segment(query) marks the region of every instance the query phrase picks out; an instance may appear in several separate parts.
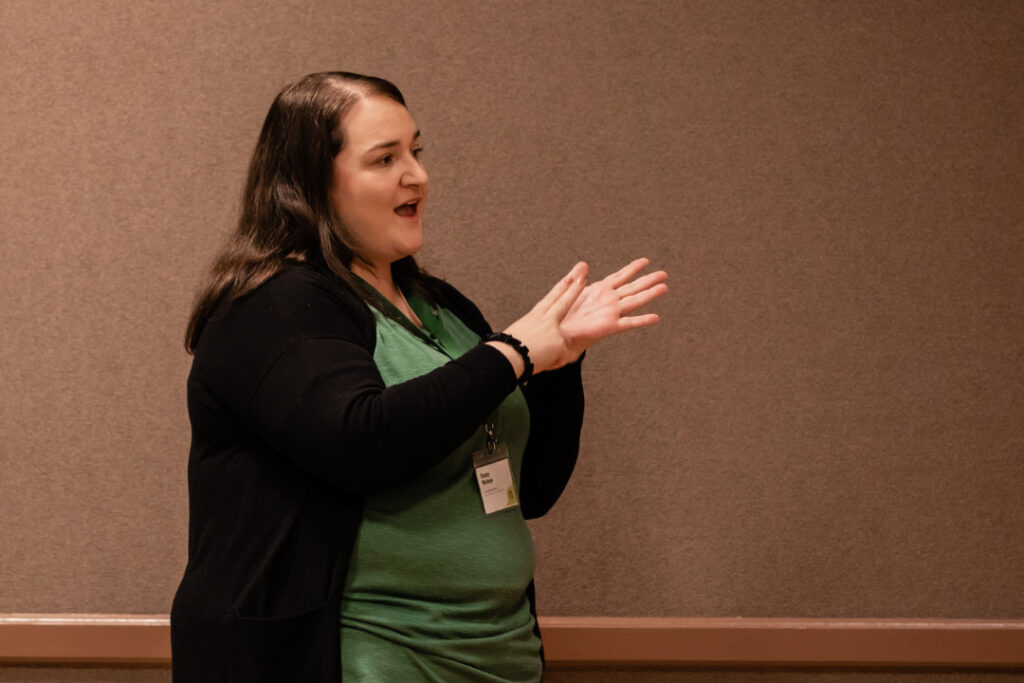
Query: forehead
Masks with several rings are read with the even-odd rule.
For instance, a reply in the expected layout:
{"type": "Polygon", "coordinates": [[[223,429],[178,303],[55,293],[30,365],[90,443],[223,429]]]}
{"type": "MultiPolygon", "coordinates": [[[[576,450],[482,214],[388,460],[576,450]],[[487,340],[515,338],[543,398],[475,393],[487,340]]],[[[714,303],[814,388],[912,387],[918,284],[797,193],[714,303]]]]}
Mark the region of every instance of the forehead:
{"type": "Polygon", "coordinates": [[[342,125],[347,148],[357,153],[385,142],[409,140],[416,134],[416,125],[405,106],[387,97],[374,95],[358,99],[342,120],[342,125]]]}

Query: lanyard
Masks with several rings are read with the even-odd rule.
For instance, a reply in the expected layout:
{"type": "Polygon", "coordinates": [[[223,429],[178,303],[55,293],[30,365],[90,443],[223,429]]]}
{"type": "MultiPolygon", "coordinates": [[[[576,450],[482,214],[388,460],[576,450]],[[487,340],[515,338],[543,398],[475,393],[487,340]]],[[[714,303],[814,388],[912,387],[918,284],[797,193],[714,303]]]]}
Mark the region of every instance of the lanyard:
{"type": "Polygon", "coordinates": [[[491,422],[486,422],[484,426],[486,435],[486,446],[488,455],[493,455],[497,444],[497,440],[495,434],[495,425],[491,422]]]}
{"type": "MultiPolygon", "coordinates": [[[[439,309],[436,305],[431,305],[420,297],[414,294],[406,298],[408,303],[423,324],[422,328],[417,326],[389,300],[378,292],[368,283],[361,281],[366,288],[377,295],[377,299],[387,310],[387,315],[412,334],[449,358],[454,358],[445,347],[453,348],[453,341],[441,321],[439,309]]],[[[495,424],[490,421],[484,423],[486,438],[486,447],[488,456],[493,456],[498,445],[495,433],[495,424]]]]}
{"type": "Polygon", "coordinates": [[[417,326],[401,311],[390,301],[368,283],[360,279],[360,284],[369,292],[375,294],[375,299],[384,310],[385,315],[399,324],[405,329],[416,337],[450,358],[453,357],[446,349],[442,342],[450,346],[452,340],[441,323],[439,310],[436,306],[432,306],[415,295],[407,298],[409,305],[423,323],[423,329],[417,326]]]}

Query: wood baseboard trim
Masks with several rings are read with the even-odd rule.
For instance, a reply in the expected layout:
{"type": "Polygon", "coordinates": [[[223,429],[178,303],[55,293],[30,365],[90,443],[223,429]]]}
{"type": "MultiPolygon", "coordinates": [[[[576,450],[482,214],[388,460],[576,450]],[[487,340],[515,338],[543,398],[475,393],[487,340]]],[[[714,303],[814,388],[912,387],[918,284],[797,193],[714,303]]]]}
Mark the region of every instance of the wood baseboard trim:
{"type": "MultiPolygon", "coordinates": [[[[551,667],[580,666],[774,667],[1024,669],[1024,620],[866,619],[704,618],[540,617],[547,659],[551,667]]],[[[69,614],[0,614],[0,665],[49,665],[166,666],[170,665],[169,618],[165,615],[69,614]]]]}
{"type": "Polygon", "coordinates": [[[0,665],[41,664],[61,665],[70,664],[111,665],[170,665],[169,617],[165,615],[113,614],[0,614],[0,665]]]}
{"type": "Polygon", "coordinates": [[[560,664],[653,665],[712,667],[825,667],[848,668],[906,667],[919,668],[1024,668],[1024,621],[907,619],[677,618],[549,617],[540,619],[549,660],[560,664]]]}

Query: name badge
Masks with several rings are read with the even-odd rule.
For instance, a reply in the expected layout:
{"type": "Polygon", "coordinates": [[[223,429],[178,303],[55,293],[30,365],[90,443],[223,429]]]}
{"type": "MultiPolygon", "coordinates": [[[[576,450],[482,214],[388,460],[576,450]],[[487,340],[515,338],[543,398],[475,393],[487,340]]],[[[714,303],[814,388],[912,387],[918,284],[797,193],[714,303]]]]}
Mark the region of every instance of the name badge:
{"type": "Polygon", "coordinates": [[[504,443],[497,443],[492,453],[487,448],[473,452],[473,460],[476,477],[485,513],[489,515],[509,508],[518,507],[519,502],[511,469],[510,460],[507,447],[504,443]]]}

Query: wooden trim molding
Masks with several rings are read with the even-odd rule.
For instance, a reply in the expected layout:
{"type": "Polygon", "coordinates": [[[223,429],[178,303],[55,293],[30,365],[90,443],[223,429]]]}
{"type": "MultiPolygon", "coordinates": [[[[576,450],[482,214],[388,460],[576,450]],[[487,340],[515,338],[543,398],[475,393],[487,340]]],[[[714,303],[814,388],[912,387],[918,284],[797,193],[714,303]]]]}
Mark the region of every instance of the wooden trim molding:
{"type": "Polygon", "coordinates": [[[569,664],[631,665],[800,667],[811,666],[868,668],[881,667],[1024,668],[1024,621],[865,619],[705,618],[580,618],[550,617],[540,619],[548,661],[569,664]]]}
{"type": "MultiPolygon", "coordinates": [[[[575,665],[618,666],[795,667],[818,666],[853,668],[884,667],[919,667],[1024,669],[1024,620],[862,619],[549,617],[540,617],[548,662],[553,667],[575,665]]],[[[164,615],[69,614],[0,614],[0,665],[37,664],[68,664],[169,666],[169,619],[164,615]]]]}
{"type": "Polygon", "coordinates": [[[2,614],[0,618],[0,664],[53,664],[170,665],[169,617],[164,615],[73,614],[2,614]]]}

